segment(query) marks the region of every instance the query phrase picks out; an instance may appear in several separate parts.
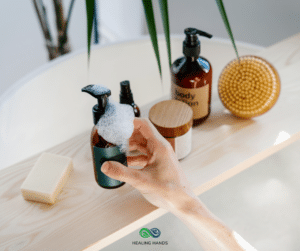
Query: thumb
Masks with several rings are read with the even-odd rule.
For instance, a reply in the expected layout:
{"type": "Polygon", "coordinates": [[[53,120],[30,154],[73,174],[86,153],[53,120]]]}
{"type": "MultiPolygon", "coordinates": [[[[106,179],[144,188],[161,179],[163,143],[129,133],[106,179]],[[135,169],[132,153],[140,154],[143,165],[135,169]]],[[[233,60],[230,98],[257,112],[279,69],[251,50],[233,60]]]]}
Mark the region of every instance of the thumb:
{"type": "Polygon", "coordinates": [[[140,174],[139,170],[133,169],[129,167],[127,167],[118,162],[114,161],[107,161],[105,162],[104,162],[101,168],[101,170],[103,173],[111,178],[128,183],[132,185],[136,184],[140,179],[140,174]]]}

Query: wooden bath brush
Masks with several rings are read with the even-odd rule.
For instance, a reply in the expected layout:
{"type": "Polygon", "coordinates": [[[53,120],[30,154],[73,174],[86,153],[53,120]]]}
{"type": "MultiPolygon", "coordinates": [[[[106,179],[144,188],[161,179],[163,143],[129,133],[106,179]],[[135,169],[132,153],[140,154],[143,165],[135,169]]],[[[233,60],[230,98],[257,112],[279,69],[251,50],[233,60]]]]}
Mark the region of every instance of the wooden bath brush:
{"type": "Polygon", "coordinates": [[[224,106],[236,116],[244,118],[252,118],[261,115],[271,109],[278,99],[280,91],[280,78],[275,68],[267,61],[257,56],[243,56],[228,63],[228,64],[223,70],[219,78],[218,89],[219,96],[224,106]]]}

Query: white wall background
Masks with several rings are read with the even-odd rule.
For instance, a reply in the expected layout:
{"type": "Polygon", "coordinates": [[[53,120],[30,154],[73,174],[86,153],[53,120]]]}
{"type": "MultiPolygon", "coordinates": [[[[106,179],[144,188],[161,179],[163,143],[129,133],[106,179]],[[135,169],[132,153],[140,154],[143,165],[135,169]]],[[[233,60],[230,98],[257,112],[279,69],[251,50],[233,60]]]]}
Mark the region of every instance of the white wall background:
{"type": "MultiPolygon", "coordinates": [[[[292,35],[300,32],[300,1],[296,0],[287,0],[283,1],[277,0],[223,0],[231,27],[234,34],[235,40],[249,43],[261,46],[268,46],[292,35]]],[[[188,27],[194,27],[208,32],[214,35],[215,37],[228,38],[226,30],[220,15],[215,1],[199,0],[168,0],[169,10],[170,29],[171,33],[183,34],[183,30],[188,27]]],[[[157,20],[157,29],[159,33],[163,32],[158,5],[158,1],[154,0],[155,9],[157,20]]],[[[146,28],[144,33],[147,33],[146,28]]]]}
{"type": "MultiPolygon", "coordinates": [[[[48,61],[48,54],[45,48],[45,41],[33,6],[32,1],[9,0],[11,1],[0,1],[0,96],[12,84],[25,75],[48,61]]],[[[236,40],[263,46],[268,46],[294,34],[300,32],[300,2],[296,0],[287,0],[283,1],[275,0],[232,0],[224,2],[234,34],[236,40]]],[[[99,0],[99,5],[102,37],[104,42],[135,38],[142,34],[148,34],[146,26],[141,0],[99,0]]],[[[169,7],[170,29],[172,33],[182,34],[185,27],[195,27],[211,33],[216,37],[228,38],[226,31],[218,11],[215,1],[199,0],[169,0],[169,7]]],[[[85,1],[76,0],[69,29],[70,41],[73,51],[86,47],[86,30],[85,1]]],[[[43,0],[47,8],[53,35],[55,37],[53,3],[49,0],[43,0]]],[[[163,33],[157,0],[153,0],[158,33],[163,33]]],[[[66,12],[69,5],[70,0],[64,0],[66,12]]]]}
{"type": "Polygon", "coordinates": [[[114,40],[131,39],[138,38],[143,32],[143,9],[141,0],[100,0],[99,6],[100,22],[101,22],[100,27],[101,32],[104,38],[108,40],[114,40]]]}
{"type": "MultiPolygon", "coordinates": [[[[0,86],[0,96],[12,84],[26,74],[48,62],[48,54],[45,48],[45,41],[42,32],[32,1],[9,0],[11,1],[1,1],[0,4],[0,86]]],[[[76,1],[74,5],[73,13],[69,28],[71,45],[74,50],[81,48],[86,45],[86,35],[85,8],[84,1],[76,1]]],[[[56,37],[54,26],[54,10],[52,1],[48,0],[43,0],[47,8],[47,12],[52,30],[52,36],[56,37]]],[[[67,7],[70,1],[68,0],[65,5],[67,7]]],[[[67,12],[67,8],[65,8],[65,12],[67,12]]]]}
{"type": "MultiPolygon", "coordinates": [[[[31,71],[48,62],[48,53],[46,49],[44,37],[33,5],[32,0],[21,1],[19,0],[11,0],[9,1],[0,1],[0,96],[15,82],[31,71]]],[[[102,36],[104,42],[134,38],[140,36],[143,30],[142,21],[143,14],[141,0],[98,0],[102,36]]],[[[81,0],[76,0],[74,6],[69,28],[69,40],[73,51],[86,48],[86,16],[85,1],[81,0]]],[[[46,7],[53,38],[56,38],[54,9],[52,0],[43,0],[46,7]]],[[[71,0],[64,0],[64,10],[66,14],[71,0]]]]}
{"type": "MultiPolygon", "coordinates": [[[[45,41],[33,6],[32,1],[9,0],[11,1],[0,1],[0,95],[19,79],[48,61],[48,54],[45,48],[45,41]]],[[[275,0],[232,0],[224,2],[234,34],[236,40],[263,46],[268,46],[294,34],[300,32],[300,2],[296,0],[287,0],[283,1],[275,0]]],[[[104,42],[135,38],[142,34],[148,34],[146,26],[141,0],[99,0],[99,5],[102,37],[104,42]]],[[[170,29],[172,33],[182,34],[185,27],[195,27],[211,33],[216,37],[228,38],[226,31],[218,11],[215,1],[199,0],[169,0],[169,7],[170,29]]],[[[77,50],[86,47],[86,28],[85,1],[76,0],[69,29],[70,42],[73,50],[77,50]]],[[[53,3],[49,0],[43,0],[47,8],[53,35],[55,38],[53,3]]],[[[153,0],[158,33],[163,33],[157,0],[153,0]]],[[[69,5],[70,0],[64,0],[66,12],[69,5]]]]}

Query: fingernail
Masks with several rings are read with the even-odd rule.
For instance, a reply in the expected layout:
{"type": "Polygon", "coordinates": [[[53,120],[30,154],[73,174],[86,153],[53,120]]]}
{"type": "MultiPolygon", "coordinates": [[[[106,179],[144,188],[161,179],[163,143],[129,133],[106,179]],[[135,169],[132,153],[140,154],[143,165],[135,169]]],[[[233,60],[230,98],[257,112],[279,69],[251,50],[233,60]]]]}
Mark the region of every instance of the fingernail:
{"type": "Polygon", "coordinates": [[[105,164],[104,162],[101,168],[101,170],[104,174],[105,173],[108,171],[110,163],[109,165],[109,162],[105,162],[105,164]]]}

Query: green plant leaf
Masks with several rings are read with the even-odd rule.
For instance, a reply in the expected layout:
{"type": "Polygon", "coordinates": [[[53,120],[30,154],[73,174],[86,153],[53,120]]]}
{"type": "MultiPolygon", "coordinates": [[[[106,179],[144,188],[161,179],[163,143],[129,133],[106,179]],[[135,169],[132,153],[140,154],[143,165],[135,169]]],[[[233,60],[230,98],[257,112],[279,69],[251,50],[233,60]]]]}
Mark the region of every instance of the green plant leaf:
{"type": "Polygon", "coordinates": [[[86,0],[86,5],[87,23],[87,37],[88,55],[88,62],[89,64],[90,56],[91,41],[93,25],[94,11],[94,4],[95,0],[86,0]]]}
{"type": "Polygon", "coordinates": [[[153,9],[152,0],[142,0],[145,13],[146,20],[149,32],[151,39],[152,44],[156,57],[160,74],[160,77],[162,77],[161,67],[159,51],[158,45],[157,34],[156,29],[154,16],[153,9]]]}
{"type": "Polygon", "coordinates": [[[170,34],[169,23],[168,6],[168,1],[166,0],[159,0],[160,8],[161,15],[163,23],[164,31],[166,42],[168,53],[169,65],[170,67],[172,63],[171,54],[171,49],[170,34]]]}
{"type": "Polygon", "coordinates": [[[66,21],[64,32],[66,35],[67,33],[67,32],[71,16],[72,13],[75,0],[71,0],[71,2],[69,6],[68,15],[66,21]]]}
{"type": "Polygon", "coordinates": [[[223,6],[223,1],[221,0],[216,0],[217,6],[218,4],[219,11],[221,15],[225,26],[227,30],[229,36],[233,45],[235,51],[238,59],[239,59],[239,57],[236,45],[235,46],[235,42],[232,31],[231,30],[230,26],[225,9],[224,4],[223,6]]]}

